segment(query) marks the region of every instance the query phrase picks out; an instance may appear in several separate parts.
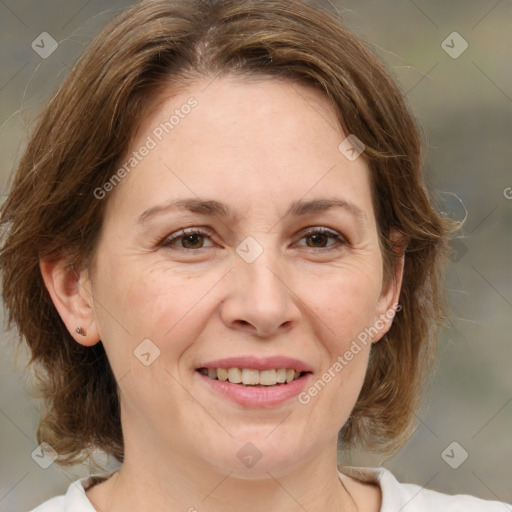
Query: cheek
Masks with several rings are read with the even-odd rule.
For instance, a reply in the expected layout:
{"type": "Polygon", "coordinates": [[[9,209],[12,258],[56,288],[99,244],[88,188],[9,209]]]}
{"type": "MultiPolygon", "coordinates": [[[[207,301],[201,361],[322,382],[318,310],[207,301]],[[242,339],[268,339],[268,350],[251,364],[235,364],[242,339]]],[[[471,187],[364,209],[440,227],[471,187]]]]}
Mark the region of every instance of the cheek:
{"type": "Polygon", "coordinates": [[[104,266],[104,276],[98,289],[98,302],[102,307],[97,308],[102,339],[111,349],[114,360],[123,360],[123,365],[129,364],[133,366],[133,352],[145,340],[149,339],[160,351],[163,361],[170,364],[186,350],[191,340],[196,339],[208,318],[199,314],[202,300],[215,283],[212,277],[201,275],[192,276],[168,265],[158,264],[149,265],[124,259],[104,266]]]}
{"type": "Polygon", "coordinates": [[[97,316],[101,335],[112,369],[120,386],[123,406],[130,416],[141,414],[156,421],[163,411],[155,403],[165,403],[168,409],[164,416],[172,416],[176,422],[183,410],[187,410],[186,403],[189,398],[182,390],[176,379],[178,375],[178,364],[182,356],[197,338],[204,326],[196,311],[201,299],[212,285],[210,277],[194,279],[160,266],[143,265],[126,259],[104,267],[104,277],[97,289],[98,301],[97,316]]]}
{"type": "Polygon", "coordinates": [[[317,416],[326,421],[325,414],[331,418],[336,428],[340,428],[348,417],[356,402],[365,378],[372,343],[369,329],[372,325],[380,291],[380,274],[377,257],[371,264],[346,264],[341,266],[327,278],[314,280],[315,286],[303,287],[303,294],[309,298],[309,305],[317,317],[316,324],[321,329],[315,333],[321,342],[321,348],[325,355],[322,370],[313,380],[300,399],[302,404],[309,404],[317,411],[317,416]]]}
{"type": "Polygon", "coordinates": [[[375,315],[381,288],[381,275],[376,264],[358,265],[347,264],[337,269],[324,278],[314,281],[310,278],[304,277],[304,296],[308,298],[311,306],[331,335],[325,339],[329,340],[328,347],[331,356],[336,356],[345,351],[348,344],[367,328],[371,325],[375,315]]]}

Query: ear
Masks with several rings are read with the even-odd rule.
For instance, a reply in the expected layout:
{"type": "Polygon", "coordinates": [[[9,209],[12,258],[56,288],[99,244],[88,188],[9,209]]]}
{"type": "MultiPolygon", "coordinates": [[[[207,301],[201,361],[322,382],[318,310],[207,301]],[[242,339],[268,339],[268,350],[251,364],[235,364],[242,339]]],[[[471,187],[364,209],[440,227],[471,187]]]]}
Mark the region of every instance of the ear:
{"type": "Polygon", "coordinates": [[[406,247],[404,235],[393,229],[390,234],[390,238],[393,244],[393,250],[395,253],[395,265],[393,275],[388,278],[383,284],[380,296],[377,303],[376,313],[371,331],[372,333],[372,342],[378,342],[390,329],[396,312],[400,310],[399,300],[402,283],[405,258],[405,249],[406,247]]]}
{"type": "Polygon", "coordinates": [[[92,346],[99,342],[100,338],[95,321],[91,284],[86,270],[78,271],[71,266],[65,264],[63,260],[51,261],[40,261],[40,268],[43,279],[54,305],[67,328],[77,343],[86,346],[92,346]],[[81,335],[77,330],[80,326],[83,330],[81,335]]]}

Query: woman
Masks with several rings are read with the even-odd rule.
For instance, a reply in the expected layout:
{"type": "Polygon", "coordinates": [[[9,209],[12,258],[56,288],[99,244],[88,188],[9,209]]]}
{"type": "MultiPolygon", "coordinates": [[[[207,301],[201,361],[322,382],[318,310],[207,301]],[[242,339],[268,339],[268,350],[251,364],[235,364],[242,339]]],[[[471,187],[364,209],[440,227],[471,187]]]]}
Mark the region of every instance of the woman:
{"type": "Polygon", "coordinates": [[[64,495],[38,506],[37,512],[62,511],[178,510],[395,511],[460,510],[505,512],[509,506],[466,496],[450,497],[400,483],[385,469],[337,467],[337,445],[393,453],[409,436],[422,385],[434,356],[435,329],[444,312],[441,274],[452,224],[435,211],[423,181],[418,130],[398,89],[362,41],[346,30],[334,15],[301,0],[200,1],[144,0],[115,20],[96,38],[43,112],[22,161],[0,219],[7,232],[2,249],[3,297],[11,318],[30,347],[48,405],[37,433],[45,454],[64,464],[78,463],[98,448],[120,460],[120,471],[74,482],[64,495]]]}

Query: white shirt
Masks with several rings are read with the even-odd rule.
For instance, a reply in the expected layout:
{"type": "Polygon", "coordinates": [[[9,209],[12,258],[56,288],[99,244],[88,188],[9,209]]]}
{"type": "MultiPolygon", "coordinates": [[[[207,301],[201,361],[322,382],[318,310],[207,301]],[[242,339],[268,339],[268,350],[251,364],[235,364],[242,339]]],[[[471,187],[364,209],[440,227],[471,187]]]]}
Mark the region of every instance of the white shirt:
{"type": "MultiPolygon", "coordinates": [[[[390,471],[384,468],[367,468],[343,467],[343,473],[359,480],[379,484],[382,494],[382,504],[379,512],[512,512],[512,506],[501,502],[482,500],[471,496],[463,495],[451,496],[428,490],[413,484],[402,484],[397,481],[390,471]]],[[[89,478],[85,478],[76,481],[70,485],[65,495],[53,498],[34,509],[30,512],[96,512],[85,492],[89,485],[89,478]]]]}

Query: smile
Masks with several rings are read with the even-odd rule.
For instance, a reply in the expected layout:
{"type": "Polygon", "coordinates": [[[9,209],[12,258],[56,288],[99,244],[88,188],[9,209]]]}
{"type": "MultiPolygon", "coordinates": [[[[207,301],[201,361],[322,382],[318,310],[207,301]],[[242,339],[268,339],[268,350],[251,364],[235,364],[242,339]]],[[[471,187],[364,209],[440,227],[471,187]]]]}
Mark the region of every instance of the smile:
{"type": "Polygon", "coordinates": [[[211,379],[234,384],[238,384],[246,386],[259,386],[263,387],[280,385],[289,383],[300,378],[304,372],[293,369],[285,368],[260,370],[251,368],[240,368],[234,367],[232,368],[199,368],[198,371],[203,375],[207,376],[211,379]]]}
{"type": "Polygon", "coordinates": [[[303,360],[283,355],[278,355],[259,357],[251,355],[240,355],[240,356],[199,361],[195,368],[195,375],[199,378],[198,382],[202,382],[213,396],[233,402],[245,408],[269,408],[279,406],[298,396],[313,377],[313,367],[303,360]]]}

